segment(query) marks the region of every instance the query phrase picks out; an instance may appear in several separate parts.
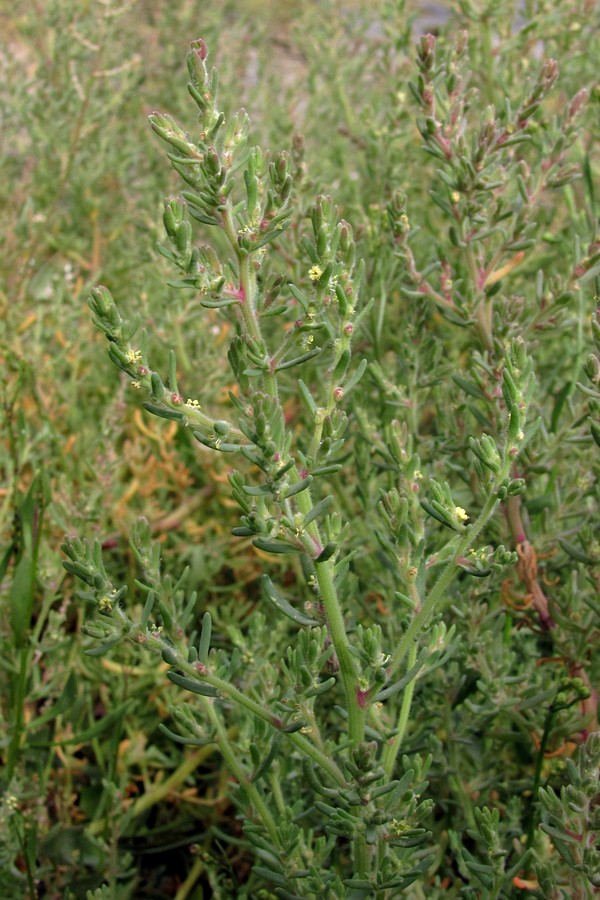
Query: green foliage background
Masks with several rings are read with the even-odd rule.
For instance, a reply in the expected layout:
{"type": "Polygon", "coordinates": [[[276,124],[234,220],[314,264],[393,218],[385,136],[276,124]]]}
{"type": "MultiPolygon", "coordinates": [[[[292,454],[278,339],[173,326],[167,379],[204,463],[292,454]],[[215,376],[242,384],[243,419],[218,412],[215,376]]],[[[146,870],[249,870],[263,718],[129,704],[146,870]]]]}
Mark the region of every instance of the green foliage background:
{"type": "MultiPolygon", "coordinates": [[[[227,484],[227,465],[173,425],[140,414],[137,395],[110,368],[87,306],[90,287],[103,282],[151,332],[154,357],[164,365],[173,340],[186,389],[214,408],[225,402],[232,378],[222,360],[231,334],[226,323],[197,305],[193,296],[165,285],[172,272],[153,247],[162,237],[163,197],[179,187],[146,123],[155,108],[192,127],[183,56],[191,38],[203,37],[220,72],[222,106],[228,114],[243,105],[251,115],[254,139],[264,147],[290,149],[299,179],[294,245],[279,252],[297,280],[306,272],[298,238],[317,193],[331,194],[356,234],[374,304],[365,339],[377,361],[354,408],[353,458],[338,498],[355,530],[349,544],[361,547],[369,533],[369,510],[385,485],[387,458],[375,424],[404,418],[432,475],[460,483],[461,449],[485,417],[472,334],[450,326],[437,307],[411,299],[402,259],[389,255],[388,208],[397,189],[406,192],[411,223],[421,228],[410,247],[422,268],[450,244],[441,209],[429,200],[438,162],[424,157],[408,82],[415,79],[415,35],[424,28],[466,29],[479,111],[509,95],[521,99],[525,81],[542,57],[559,59],[560,82],[544,108],[543,131],[583,86],[591,95],[571,158],[579,176],[539,203],[534,248],[510,274],[498,300],[501,340],[523,336],[534,351],[543,429],[528,457],[525,514],[562,636],[553,643],[537,629],[524,587],[515,580],[460,580],[445,615],[464,635],[459,651],[417,688],[405,753],[434,756],[429,776],[435,861],[406,896],[592,897],[592,886],[564,863],[572,849],[538,832],[536,871],[520,873],[528,889],[498,877],[493,892],[477,881],[477,864],[518,860],[526,835],[534,782],[548,789],[548,827],[561,830],[560,786],[595,777],[566,762],[586,731],[598,729],[593,703],[583,709],[572,693],[556,702],[565,678],[584,674],[589,687],[598,685],[598,451],[589,434],[599,410],[575,389],[592,342],[598,189],[598,9],[589,1],[505,3],[456,2],[432,18],[419,2],[350,3],[182,2],[38,0],[24,7],[1,3],[0,262],[1,457],[0,530],[3,803],[0,812],[0,889],[6,897],[200,897],[272,896],[250,872],[252,862],[230,794],[227,773],[212,745],[192,750],[169,741],[157,727],[169,719],[174,690],[161,667],[125,644],[109,657],[87,657],[81,627],[94,611],[74,599],[74,585],[61,568],[60,542],[65,532],[100,540],[115,583],[127,583],[133,609],[143,605],[128,537],[139,515],[147,517],[169,572],[190,566],[189,588],[197,592],[198,610],[212,609],[218,642],[260,659],[277,636],[285,647],[286,626],[261,619],[258,582],[267,561],[247,541],[232,545],[231,529],[239,520],[227,484]],[[482,822],[478,807],[495,808],[502,824],[482,822]]],[[[352,575],[365,615],[385,620],[394,579],[383,551],[358,556],[352,575]]],[[[294,584],[294,568],[268,563],[281,580],[294,584]]],[[[302,418],[293,396],[285,411],[302,418]]],[[[470,499],[468,477],[456,500],[470,499]]],[[[507,540],[500,523],[494,538],[507,540]]]]}

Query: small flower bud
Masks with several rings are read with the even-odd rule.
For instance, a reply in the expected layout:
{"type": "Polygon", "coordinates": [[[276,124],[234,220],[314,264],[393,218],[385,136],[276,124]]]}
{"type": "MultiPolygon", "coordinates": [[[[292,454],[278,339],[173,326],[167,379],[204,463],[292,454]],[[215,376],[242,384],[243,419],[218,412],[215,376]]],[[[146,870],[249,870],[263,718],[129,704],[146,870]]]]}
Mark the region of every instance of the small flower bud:
{"type": "Polygon", "coordinates": [[[198,39],[191,44],[193,48],[199,57],[202,61],[206,60],[208,53],[206,42],[202,39],[198,39]]]}
{"type": "Polygon", "coordinates": [[[584,365],[584,371],[589,380],[594,384],[600,384],[600,360],[594,354],[590,354],[587,359],[584,365]]]}
{"type": "Polygon", "coordinates": [[[434,63],[435,53],[436,39],[434,35],[429,33],[422,36],[418,46],[418,55],[422,69],[426,71],[432,68],[434,63]]]}
{"type": "Polygon", "coordinates": [[[569,107],[568,116],[571,120],[576,117],[587,103],[589,96],[588,91],[583,87],[573,98],[569,107]]]}

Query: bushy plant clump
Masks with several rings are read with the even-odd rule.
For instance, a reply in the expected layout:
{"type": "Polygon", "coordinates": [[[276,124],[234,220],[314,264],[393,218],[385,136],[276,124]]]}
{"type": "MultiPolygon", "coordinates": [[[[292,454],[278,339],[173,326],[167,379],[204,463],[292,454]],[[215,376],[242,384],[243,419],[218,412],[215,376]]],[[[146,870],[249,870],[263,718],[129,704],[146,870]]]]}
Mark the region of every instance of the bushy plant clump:
{"type": "MultiPolygon", "coordinates": [[[[177,509],[201,524],[173,550],[164,516],[139,517],[130,527],[129,571],[107,555],[115,543],[89,540],[82,526],[64,542],[65,569],[83,584],[77,595],[88,611],[86,657],[139,682],[128,695],[107,693],[91,742],[133,714],[140,720],[110,757],[118,761],[138,742],[139,784],[109,777],[96,827],[72,838],[95,858],[89,896],[136,896],[140,875],[131,864],[136,834],[152,834],[147,810],[169,793],[146,778],[153,747],[172,771],[182,846],[195,846],[176,877],[179,898],[207,888],[217,897],[348,898],[441,897],[592,897],[598,889],[598,560],[598,446],[600,442],[600,318],[593,108],[599,97],[589,59],[598,12],[582,3],[502,12],[466,1],[438,33],[414,37],[407,3],[382,3],[369,28],[346,11],[335,21],[309,9],[281,34],[300,54],[303,90],[288,83],[289,105],[270,126],[271,71],[285,84],[285,70],[257,52],[265,73],[260,131],[288,146],[287,152],[259,149],[245,110],[222,112],[205,40],[194,40],[188,56],[189,91],[199,118],[189,131],[167,112],[149,116],[180,182],[165,202],[159,255],[171,268],[169,300],[142,329],[133,299],[124,308],[106,286],[91,289],[92,321],[109,341],[109,356],[148,417],[138,419],[166,473],[183,464],[177,509]],[[155,694],[155,715],[140,710],[144,684],[155,694]],[[99,839],[113,815],[119,820],[118,840],[99,839]],[[173,444],[165,458],[162,434],[173,444]]],[[[22,499],[23,549],[13,568],[17,586],[37,555],[36,509],[45,509],[48,487],[40,474],[22,499]]],[[[10,626],[26,664],[35,586],[29,584],[29,607],[13,603],[10,626]]],[[[20,722],[7,751],[11,774],[18,772],[20,722]]]]}

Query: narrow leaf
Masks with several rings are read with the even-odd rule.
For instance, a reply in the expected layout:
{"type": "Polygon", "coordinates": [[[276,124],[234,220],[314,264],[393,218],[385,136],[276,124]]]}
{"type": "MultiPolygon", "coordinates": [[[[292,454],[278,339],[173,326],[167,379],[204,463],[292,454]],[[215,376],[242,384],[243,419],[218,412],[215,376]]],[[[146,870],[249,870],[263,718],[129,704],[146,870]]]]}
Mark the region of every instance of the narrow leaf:
{"type": "Polygon", "coordinates": [[[210,697],[217,697],[219,692],[211,685],[185,677],[173,671],[169,671],[166,676],[175,684],[193,693],[210,697]]]}
{"type": "Polygon", "coordinates": [[[315,626],[319,625],[318,620],[301,612],[290,603],[275,587],[268,575],[263,575],[261,579],[261,583],[265,597],[272,602],[277,609],[289,618],[298,624],[306,626],[315,626]]]}

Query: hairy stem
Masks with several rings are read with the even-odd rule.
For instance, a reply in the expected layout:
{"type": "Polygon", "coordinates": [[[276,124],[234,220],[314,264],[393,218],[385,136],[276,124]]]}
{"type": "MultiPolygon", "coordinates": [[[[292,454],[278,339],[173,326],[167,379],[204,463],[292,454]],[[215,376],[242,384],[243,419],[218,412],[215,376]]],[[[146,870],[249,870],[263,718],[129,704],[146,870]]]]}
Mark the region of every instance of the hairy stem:
{"type": "MultiPolygon", "coordinates": [[[[415,677],[406,687],[404,692],[395,735],[385,746],[382,755],[382,763],[388,780],[391,780],[398,755],[406,730],[408,724],[414,691],[417,679],[415,677]]],[[[415,665],[417,657],[417,643],[414,642],[409,652],[406,666],[407,672],[415,665]]]]}

